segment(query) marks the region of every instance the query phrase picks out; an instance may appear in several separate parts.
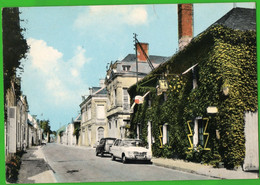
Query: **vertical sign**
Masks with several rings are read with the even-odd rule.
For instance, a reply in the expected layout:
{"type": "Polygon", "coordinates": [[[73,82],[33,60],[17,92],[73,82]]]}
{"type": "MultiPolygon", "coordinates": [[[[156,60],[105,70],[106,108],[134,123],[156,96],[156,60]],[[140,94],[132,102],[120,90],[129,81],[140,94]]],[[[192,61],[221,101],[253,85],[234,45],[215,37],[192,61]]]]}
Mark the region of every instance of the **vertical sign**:
{"type": "Polygon", "coordinates": [[[9,153],[16,153],[16,107],[9,107],[8,110],[8,114],[9,130],[9,136],[8,143],[9,153]]]}

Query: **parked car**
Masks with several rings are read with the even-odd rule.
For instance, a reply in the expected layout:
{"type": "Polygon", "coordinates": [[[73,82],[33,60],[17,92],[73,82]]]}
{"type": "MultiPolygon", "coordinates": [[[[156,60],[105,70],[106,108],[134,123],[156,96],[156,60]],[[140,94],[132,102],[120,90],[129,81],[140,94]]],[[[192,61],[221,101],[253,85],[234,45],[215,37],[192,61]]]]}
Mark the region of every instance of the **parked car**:
{"type": "Polygon", "coordinates": [[[142,160],[146,161],[150,163],[152,156],[151,151],[144,147],[142,141],[138,139],[117,139],[114,143],[110,149],[112,160],[115,160],[116,158],[120,158],[124,164],[130,160],[142,160]]]}
{"type": "Polygon", "coordinates": [[[100,153],[102,157],[103,155],[104,157],[105,152],[107,154],[109,154],[110,150],[110,148],[116,139],[117,138],[112,138],[108,137],[106,138],[102,138],[96,148],[96,155],[97,157],[100,153]]]}

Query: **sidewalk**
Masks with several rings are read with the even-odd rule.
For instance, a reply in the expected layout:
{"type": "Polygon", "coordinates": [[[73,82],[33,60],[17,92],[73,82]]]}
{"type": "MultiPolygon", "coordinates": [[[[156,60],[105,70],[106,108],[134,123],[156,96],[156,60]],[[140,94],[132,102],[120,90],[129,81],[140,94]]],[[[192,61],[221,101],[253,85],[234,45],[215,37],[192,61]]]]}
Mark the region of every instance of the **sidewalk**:
{"type": "Polygon", "coordinates": [[[17,183],[52,183],[56,182],[53,172],[50,168],[46,161],[42,152],[41,146],[34,146],[28,149],[27,149],[26,153],[23,154],[21,161],[22,161],[20,171],[19,169],[19,174],[17,183]]]}
{"type": "Polygon", "coordinates": [[[245,172],[241,170],[243,169],[233,170],[228,170],[224,168],[214,168],[211,166],[200,164],[198,163],[188,162],[181,160],[177,160],[162,158],[153,158],[152,161],[154,165],[160,166],[177,170],[196,174],[203,175],[215,178],[226,179],[255,179],[259,178],[259,174],[256,172],[245,172]]]}

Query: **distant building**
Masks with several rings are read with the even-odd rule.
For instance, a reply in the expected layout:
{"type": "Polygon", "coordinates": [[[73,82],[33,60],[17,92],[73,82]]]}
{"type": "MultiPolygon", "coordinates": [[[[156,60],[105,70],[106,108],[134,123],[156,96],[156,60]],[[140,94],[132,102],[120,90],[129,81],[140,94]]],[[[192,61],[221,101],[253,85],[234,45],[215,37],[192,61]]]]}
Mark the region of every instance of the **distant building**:
{"type": "Polygon", "coordinates": [[[67,139],[66,135],[67,137],[66,133],[66,129],[67,125],[64,125],[58,129],[57,132],[57,143],[62,144],[66,144],[67,139]]]}
{"type": "Polygon", "coordinates": [[[34,128],[33,130],[34,130],[32,134],[32,145],[41,145],[42,141],[42,139],[43,129],[41,128],[40,127],[39,123],[36,118],[36,116],[28,114],[28,119],[30,123],[31,124],[32,124],[34,128]]]}
{"type": "Polygon", "coordinates": [[[81,116],[80,137],[80,145],[87,146],[94,146],[98,143],[100,139],[105,137],[108,136],[108,131],[106,113],[107,106],[108,100],[107,95],[107,91],[104,85],[104,80],[100,80],[100,87],[93,87],[89,89],[89,94],[86,99],[83,99],[83,101],[80,105],[81,111],[81,116]]]}

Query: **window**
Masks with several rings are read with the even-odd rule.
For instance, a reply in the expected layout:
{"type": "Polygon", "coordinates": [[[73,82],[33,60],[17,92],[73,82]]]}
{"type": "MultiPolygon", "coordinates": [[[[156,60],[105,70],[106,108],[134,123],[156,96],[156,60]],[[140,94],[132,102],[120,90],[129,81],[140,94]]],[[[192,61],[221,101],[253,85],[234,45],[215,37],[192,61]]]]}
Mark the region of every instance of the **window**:
{"type": "Polygon", "coordinates": [[[137,131],[136,129],[137,133],[137,139],[140,139],[141,137],[142,130],[141,129],[141,124],[139,122],[137,125],[137,131]]]}
{"type": "Polygon", "coordinates": [[[118,105],[117,104],[117,89],[114,89],[114,106],[118,105]]]}
{"type": "Polygon", "coordinates": [[[148,107],[151,107],[152,105],[151,95],[149,93],[147,97],[146,95],[146,102],[148,107]]]}
{"type": "Polygon", "coordinates": [[[98,104],[96,108],[96,111],[97,119],[105,119],[105,109],[104,105],[100,104],[101,105],[98,104]]]}
{"type": "Polygon", "coordinates": [[[109,122],[109,129],[111,129],[111,122],[109,122]]]}
{"type": "Polygon", "coordinates": [[[117,120],[115,120],[115,128],[117,128],[117,120]]]}
{"type": "Polygon", "coordinates": [[[194,122],[193,127],[191,127],[193,131],[193,137],[192,137],[194,149],[195,148],[199,146],[205,147],[204,146],[204,134],[203,136],[204,131],[204,127],[203,120],[201,119],[196,119],[194,122]]]}
{"type": "Polygon", "coordinates": [[[123,70],[124,71],[130,71],[130,66],[128,65],[124,65],[122,66],[123,70]]]}
{"type": "Polygon", "coordinates": [[[129,96],[128,91],[127,93],[127,88],[123,88],[123,110],[129,110],[130,109],[129,96]]]}
{"type": "Polygon", "coordinates": [[[199,133],[198,141],[198,145],[203,146],[204,146],[204,138],[203,131],[204,133],[203,123],[201,119],[198,121],[198,135],[199,133]]]}
{"type": "Polygon", "coordinates": [[[91,118],[91,104],[88,104],[87,107],[87,117],[89,121],[91,118]]]}
{"type": "Polygon", "coordinates": [[[163,145],[170,143],[169,142],[169,134],[168,127],[168,123],[165,123],[163,126],[163,145]]]}

